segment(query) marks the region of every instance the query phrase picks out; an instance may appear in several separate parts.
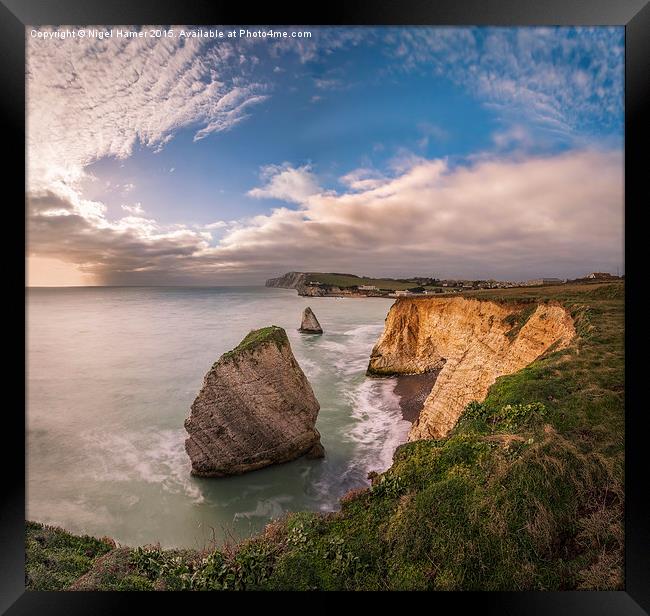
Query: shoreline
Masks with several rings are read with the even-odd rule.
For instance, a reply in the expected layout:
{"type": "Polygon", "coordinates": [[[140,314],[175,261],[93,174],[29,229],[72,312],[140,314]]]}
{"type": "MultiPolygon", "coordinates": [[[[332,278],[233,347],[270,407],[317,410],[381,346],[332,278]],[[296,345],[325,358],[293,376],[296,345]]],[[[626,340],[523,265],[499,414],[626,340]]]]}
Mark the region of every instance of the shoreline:
{"type": "Polygon", "coordinates": [[[403,419],[413,424],[418,420],[421,411],[436,381],[441,369],[420,374],[400,375],[395,377],[396,382],[393,391],[398,397],[403,419]]]}

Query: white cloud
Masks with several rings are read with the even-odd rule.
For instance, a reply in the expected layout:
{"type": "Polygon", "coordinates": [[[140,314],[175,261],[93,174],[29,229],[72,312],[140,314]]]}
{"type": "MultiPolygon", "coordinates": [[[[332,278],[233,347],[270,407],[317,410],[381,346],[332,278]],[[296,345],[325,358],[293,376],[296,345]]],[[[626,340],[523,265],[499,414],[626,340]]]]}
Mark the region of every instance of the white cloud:
{"type": "Polygon", "coordinates": [[[497,131],[492,135],[493,142],[498,149],[503,149],[515,146],[527,147],[533,145],[534,141],[528,129],[522,125],[516,124],[503,130],[497,131]]]}
{"type": "Polygon", "coordinates": [[[358,168],[346,174],[339,179],[341,183],[354,191],[363,191],[376,188],[389,181],[389,179],[383,176],[380,172],[375,169],[367,168],[358,168]]]}
{"type": "Polygon", "coordinates": [[[144,213],[144,211],[140,202],[138,202],[132,205],[121,205],[121,209],[131,214],[140,215],[144,213]]]}
{"type": "Polygon", "coordinates": [[[255,198],[273,198],[295,203],[305,203],[310,196],[318,193],[320,189],[310,166],[306,165],[296,168],[292,167],[288,162],[281,165],[269,165],[262,168],[260,176],[264,183],[262,187],[252,189],[246,194],[255,198]]]}
{"type": "Polygon", "coordinates": [[[212,223],[206,224],[203,228],[210,230],[222,229],[228,226],[228,222],[221,220],[219,220],[212,223]]]}
{"type": "Polygon", "coordinates": [[[396,153],[388,162],[389,167],[395,172],[401,173],[417,165],[426,161],[427,159],[414,153],[407,148],[399,147],[396,153]]]}

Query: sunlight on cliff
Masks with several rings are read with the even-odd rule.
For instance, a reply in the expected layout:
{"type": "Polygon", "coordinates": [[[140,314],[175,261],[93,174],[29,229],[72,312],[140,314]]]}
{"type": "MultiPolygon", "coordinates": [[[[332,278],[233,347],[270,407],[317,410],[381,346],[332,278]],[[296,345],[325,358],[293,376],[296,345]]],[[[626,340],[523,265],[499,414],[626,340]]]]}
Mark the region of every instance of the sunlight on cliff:
{"type": "Polygon", "coordinates": [[[418,419],[411,428],[409,440],[444,437],[453,427],[466,405],[473,400],[482,401],[496,378],[519,371],[547,351],[565,348],[575,335],[573,320],[563,307],[551,304],[509,304],[456,297],[452,298],[403,299],[395,302],[387,316],[384,332],[372,351],[368,372],[375,375],[418,374],[441,368],[440,373],[426,401],[418,419]]]}

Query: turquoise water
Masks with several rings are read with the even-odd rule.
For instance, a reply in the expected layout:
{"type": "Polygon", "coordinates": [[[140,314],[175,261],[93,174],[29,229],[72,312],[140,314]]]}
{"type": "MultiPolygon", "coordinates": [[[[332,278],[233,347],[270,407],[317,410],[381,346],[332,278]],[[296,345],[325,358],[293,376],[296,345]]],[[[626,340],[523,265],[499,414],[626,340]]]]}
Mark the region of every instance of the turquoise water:
{"type": "Polygon", "coordinates": [[[371,349],[378,338],[392,300],[368,299],[302,298],[292,290],[265,288],[85,288],[31,289],[27,292],[27,517],[81,533],[107,535],[129,545],[159,542],[166,547],[205,547],[213,541],[242,537],[262,529],[265,523],[287,511],[310,510],[326,511],[338,508],[338,498],[350,489],[367,484],[367,472],[388,468],[396,445],[405,441],[410,424],[403,420],[392,379],[369,379],[364,375],[371,349]],[[221,354],[235,346],[252,329],[272,324],[286,328],[295,356],[310,381],[321,406],[317,424],[327,456],[322,460],[299,460],[236,477],[221,479],[199,479],[190,476],[190,464],[184,449],[183,421],[207,371],[221,354]],[[311,306],[326,332],[321,337],[297,333],[303,307],[311,306]]]}

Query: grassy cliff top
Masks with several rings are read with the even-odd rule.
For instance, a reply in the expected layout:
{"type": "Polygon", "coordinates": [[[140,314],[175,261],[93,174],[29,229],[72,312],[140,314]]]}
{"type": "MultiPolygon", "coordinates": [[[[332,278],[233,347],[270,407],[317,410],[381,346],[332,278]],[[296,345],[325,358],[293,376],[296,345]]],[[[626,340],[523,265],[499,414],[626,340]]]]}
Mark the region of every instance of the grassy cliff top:
{"type": "Polygon", "coordinates": [[[325,285],[336,286],[340,288],[363,285],[371,285],[381,289],[399,290],[403,290],[420,285],[415,281],[399,281],[394,279],[362,277],[350,274],[334,273],[307,273],[307,282],[318,282],[325,285]]]}
{"type": "Polygon", "coordinates": [[[250,351],[264,344],[273,343],[279,347],[289,343],[287,335],[285,330],[278,326],[272,325],[249,332],[239,344],[232,350],[222,355],[221,359],[228,359],[237,356],[244,351],[250,351]]]}

